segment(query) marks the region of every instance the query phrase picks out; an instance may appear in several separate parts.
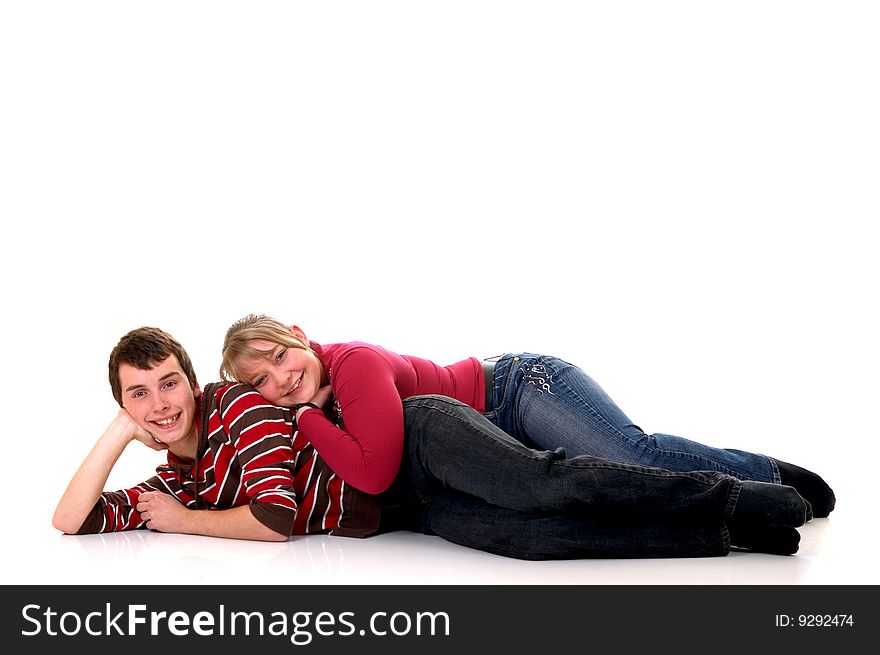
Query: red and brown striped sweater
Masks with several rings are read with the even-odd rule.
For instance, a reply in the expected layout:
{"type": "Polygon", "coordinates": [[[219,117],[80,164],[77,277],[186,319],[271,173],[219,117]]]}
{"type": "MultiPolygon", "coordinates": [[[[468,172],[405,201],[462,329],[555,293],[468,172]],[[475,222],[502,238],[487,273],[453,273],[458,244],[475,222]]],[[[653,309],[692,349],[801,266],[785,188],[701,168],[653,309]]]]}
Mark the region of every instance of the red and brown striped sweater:
{"type": "Polygon", "coordinates": [[[114,492],[104,492],[77,534],[119,531],[146,527],[136,508],[139,495],[150,490],[171,494],[190,509],[227,509],[248,504],[255,518],[271,529],[282,534],[327,533],[340,536],[363,537],[376,531],[379,523],[379,498],[364,493],[347,484],[330,469],[307,440],[294,429],[290,410],[269,404],[257,392],[247,385],[213,383],[206,387],[200,399],[198,458],[195,464],[185,463],[168,452],[168,463],[157,468],[157,475],[134,487],[114,492]]]}

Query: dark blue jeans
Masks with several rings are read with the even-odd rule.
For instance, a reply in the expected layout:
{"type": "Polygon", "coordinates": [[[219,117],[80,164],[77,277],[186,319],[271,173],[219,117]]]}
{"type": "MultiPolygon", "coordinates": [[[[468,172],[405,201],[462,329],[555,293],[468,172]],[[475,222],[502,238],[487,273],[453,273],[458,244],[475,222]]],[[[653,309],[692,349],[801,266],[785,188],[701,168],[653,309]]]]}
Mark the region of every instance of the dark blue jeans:
{"type": "Polygon", "coordinates": [[[522,559],[602,557],[698,557],[727,555],[730,545],[725,520],[732,514],[742,482],[734,477],[715,471],[676,472],[582,456],[567,458],[563,451],[534,451],[508,435],[475,410],[451,398],[430,395],[412,397],[404,401],[406,449],[395,489],[409,490],[417,500],[422,531],[468,547],[522,559]]]}

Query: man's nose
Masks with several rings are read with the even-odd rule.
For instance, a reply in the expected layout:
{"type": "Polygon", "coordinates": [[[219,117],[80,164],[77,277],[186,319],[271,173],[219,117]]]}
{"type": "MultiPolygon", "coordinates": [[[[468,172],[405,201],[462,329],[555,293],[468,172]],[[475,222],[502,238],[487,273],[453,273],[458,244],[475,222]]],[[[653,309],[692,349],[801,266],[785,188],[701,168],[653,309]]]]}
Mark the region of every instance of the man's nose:
{"type": "Polygon", "coordinates": [[[169,401],[165,397],[162,393],[154,394],[153,401],[153,413],[159,413],[167,409],[170,405],[169,401]]]}

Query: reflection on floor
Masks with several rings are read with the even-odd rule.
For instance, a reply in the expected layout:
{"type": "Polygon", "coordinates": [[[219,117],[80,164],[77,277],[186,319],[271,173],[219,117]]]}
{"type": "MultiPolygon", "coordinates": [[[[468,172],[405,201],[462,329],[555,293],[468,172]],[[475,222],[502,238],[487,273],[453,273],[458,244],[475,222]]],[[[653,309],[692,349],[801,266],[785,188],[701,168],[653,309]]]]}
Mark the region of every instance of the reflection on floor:
{"type": "Polygon", "coordinates": [[[44,544],[40,568],[18,567],[6,583],[33,583],[36,574],[42,583],[89,584],[156,584],[170,571],[178,571],[192,583],[339,584],[861,584],[877,582],[877,574],[862,565],[873,555],[857,546],[871,543],[866,535],[859,535],[841,509],[828,519],[817,519],[803,527],[800,553],[787,557],[737,552],[723,558],[549,561],[527,562],[495,556],[457,546],[438,538],[400,531],[364,540],[319,536],[301,537],[279,544],[136,531],[106,535],[72,536],[57,535],[30,542],[29,558],[33,558],[35,544],[44,544]]]}

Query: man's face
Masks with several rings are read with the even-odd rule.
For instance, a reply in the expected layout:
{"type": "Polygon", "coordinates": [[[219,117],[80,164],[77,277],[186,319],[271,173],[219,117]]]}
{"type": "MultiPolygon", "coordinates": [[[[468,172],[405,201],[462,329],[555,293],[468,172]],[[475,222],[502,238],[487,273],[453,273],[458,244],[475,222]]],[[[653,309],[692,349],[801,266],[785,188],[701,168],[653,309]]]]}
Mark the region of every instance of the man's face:
{"type": "Polygon", "coordinates": [[[135,422],[161,442],[167,444],[172,452],[177,452],[188,446],[194,446],[197,442],[196,417],[196,391],[190,385],[176,357],[170,354],[164,361],[146,371],[127,364],[120,364],[119,371],[123,406],[135,422]]]}

